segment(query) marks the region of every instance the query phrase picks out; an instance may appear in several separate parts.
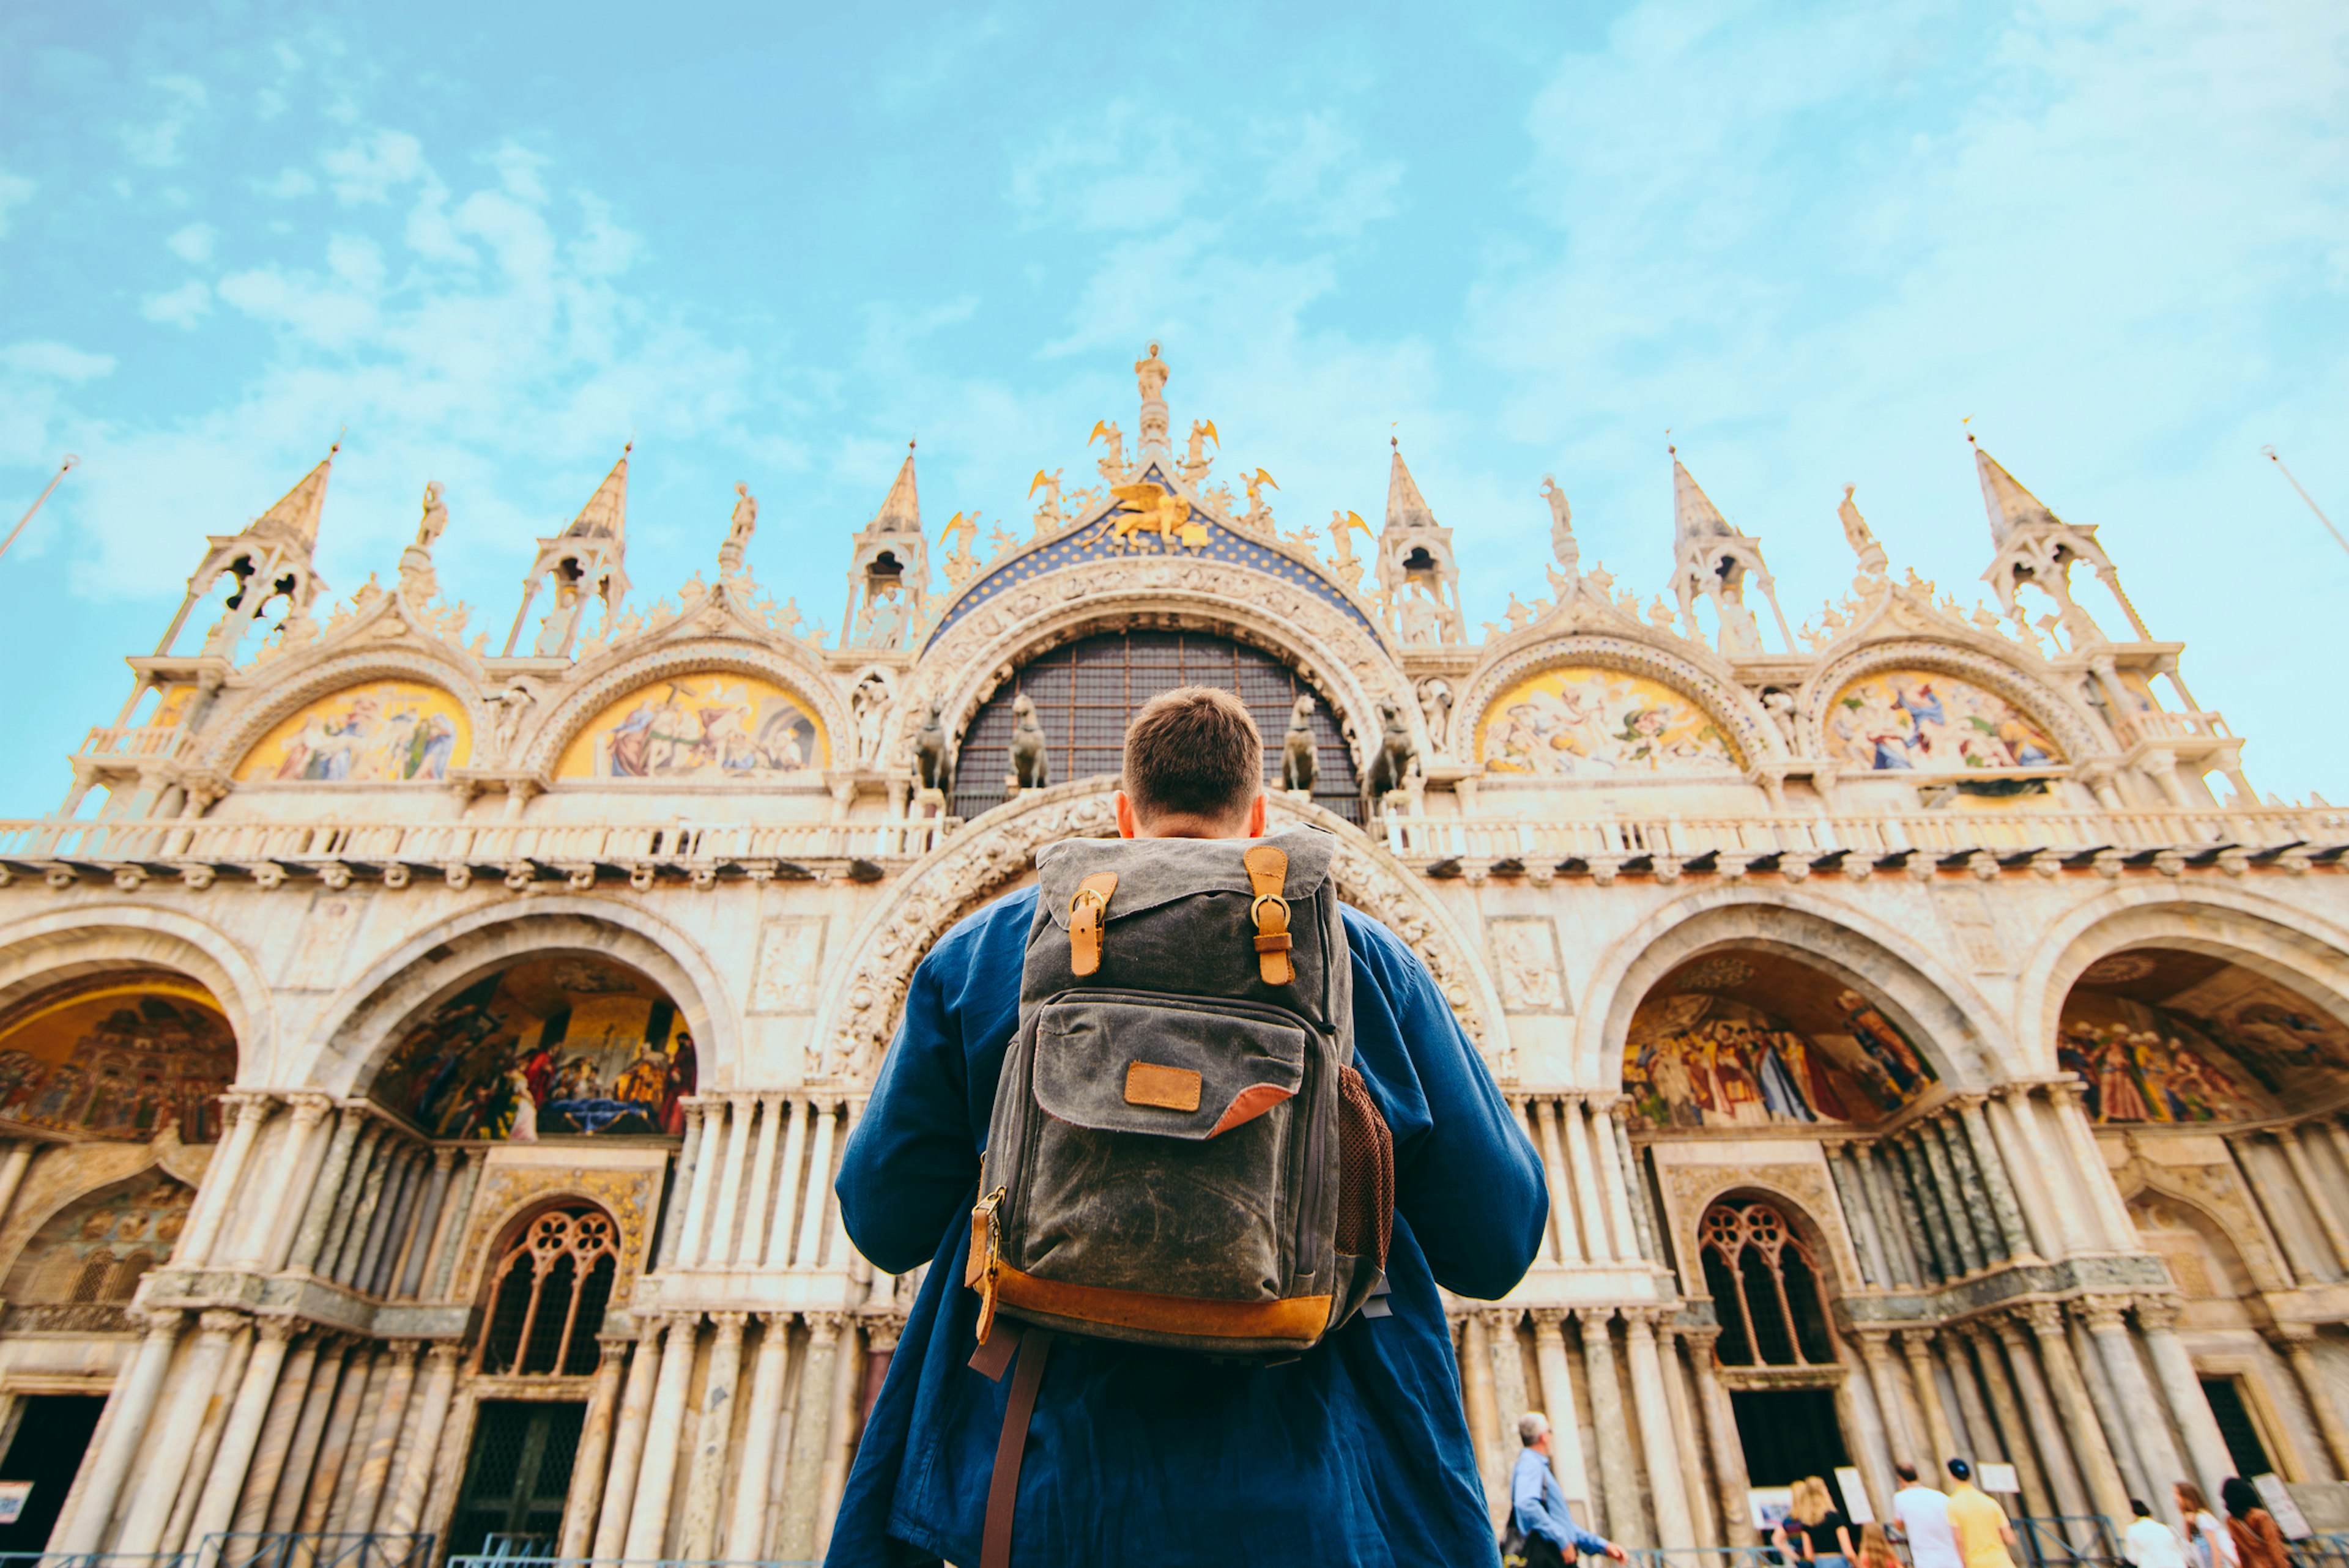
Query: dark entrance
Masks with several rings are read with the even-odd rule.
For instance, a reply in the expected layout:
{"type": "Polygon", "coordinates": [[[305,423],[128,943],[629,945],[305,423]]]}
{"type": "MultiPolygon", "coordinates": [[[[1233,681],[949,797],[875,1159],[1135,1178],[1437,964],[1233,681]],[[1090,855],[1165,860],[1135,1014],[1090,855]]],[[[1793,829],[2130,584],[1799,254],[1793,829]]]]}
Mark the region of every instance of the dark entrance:
{"type": "Polygon", "coordinates": [[[480,1405],[466,1480],[452,1522],[449,1549],[451,1556],[473,1555],[499,1546],[522,1555],[553,1555],[557,1542],[585,1409],[584,1403],[496,1401],[480,1405]]]}
{"type": "Polygon", "coordinates": [[[2244,1399],[2238,1380],[2233,1377],[2201,1377],[2200,1384],[2238,1473],[2247,1477],[2268,1473],[2274,1470],[2244,1399]]]}
{"type": "Polygon", "coordinates": [[[26,1398],[5,1458],[0,1460],[0,1481],[31,1482],[31,1490],[16,1522],[0,1526],[0,1553],[39,1553],[46,1545],[106,1402],[101,1396],[33,1396],[26,1398]]]}
{"type": "Polygon", "coordinates": [[[1731,1398],[1751,1485],[1781,1488],[1810,1475],[1824,1478],[1841,1509],[1843,1501],[1834,1470],[1850,1462],[1837,1419],[1833,1389],[1819,1387],[1731,1391],[1731,1398]]]}

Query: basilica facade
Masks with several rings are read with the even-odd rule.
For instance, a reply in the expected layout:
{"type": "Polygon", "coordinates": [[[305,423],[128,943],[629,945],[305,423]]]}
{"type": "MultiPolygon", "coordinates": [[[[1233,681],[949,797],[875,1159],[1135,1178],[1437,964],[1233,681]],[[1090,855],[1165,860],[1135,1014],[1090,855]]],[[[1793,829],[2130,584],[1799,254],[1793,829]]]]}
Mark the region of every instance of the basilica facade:
{"type": "Polygon", "coordinates": [[[1224,456],[1210,421],[1176,432],[1154,345],[1133,437],[1105,418],[1070,470],[1040,470],[1027,522],[925,521],[913,453],[848,547],[842,621],[827,630],[754,578],[755,500],[740,487],[710,572],[649,603],[626,579],[627,453],[536,556],[513,624],[478,631],[439,593],[431,552],[450,515],[436,484],[393,577],[337,601],[313,567],[333,455],[249,527],[211,536],[183,605],[110,724],[89,731],[56,816],[0,825],[0,1550],[227,1556],[291,1537],[422,1567],[453,1554],[803,1562],[816,1557],[919,1279],[879,1273],[843,1233],[831,1187],[921,954],[958,918],[1030,879],[1039,846],[1106,833],[1126,716],[1177,683],[1235,688],[1265,728],[1275,817],[1336,834],[1339,886],[1423,956],[1544,1161],[1553,1203],[1538,1261],[1505,1301],[1451,1301],[1464,1409],[1498,1520],[1521,1411],[1552,1415],[1562,1484],[1589,1523],[1631,1545],[1750,1542],[1754,1493],[1815,1472],[1880,1515],[1899,1458],[2011,1465],[2016,1513],[2119,1518],[2178,1479],[2272,1474],[2320,1524],[2349,1472],[2349,820],[2255,796],[2233,736],[2128,602],[2095,524],[2061,520],[1983,450],[1967,452],[1987,507],[1987,602],[1972,608],[1890,562],[1847,490],[1851,589],[1797,629],[1763,557],[1671,454],[1672,570],[1644,596],[1581,557],[1565,490],[1545,479],[1553,556],[1495,622],[1473,624],[1459,598],[1454,538],[1394,450],[1382,517],[1291,526],[1270,473],[1224,456]]]}

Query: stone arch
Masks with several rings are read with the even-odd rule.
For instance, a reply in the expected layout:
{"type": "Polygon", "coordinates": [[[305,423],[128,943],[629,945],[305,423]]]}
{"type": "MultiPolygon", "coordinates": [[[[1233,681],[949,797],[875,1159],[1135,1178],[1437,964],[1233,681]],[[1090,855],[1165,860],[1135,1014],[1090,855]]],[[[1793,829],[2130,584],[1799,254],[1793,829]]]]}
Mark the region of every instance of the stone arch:
{"type": "Polygon", "coordinates": [[[1823,1168],[1808,1163],[1752,1170],[1731,1166],[1676,1166],[1676,1184],[1671,1191],[1671,1249],[1685,1292],[1707,1295],[1698,1240],[1703,1215],[1717,1204],[1764,1202],[1778,1207],[1811,1247],[1819,1263],[1824,1302],[1837,1299],[1861,1278],[1850,1237],[1839,1224],[1825,1218],[1840,1212],[1823,1168]]]}
{"type": "MultiPolygon", "coordinates": [[[[917,961],[953,923],[1029,871],[1036,848],[1068,838],[1113,836],[1112,793],[1091,784],[1072,783],[1021,795],[909,869],[863,922],[847,945],[862,958],[835,971],[819,1001],[805,1068],[810,1079],[869,1080],[895,1030],[907,983],[917,961]]],[[[1342,899],[1381,921],[1418,952],[1496,1078],[1513,1083],[1517,1068],[1496,991],[1475,945],[1419,881],[1351,826],[1328,812],[1274,796],[1270,814],[1279,826],[1299,821],[1331,832],[1340,841],[1333,870],[1342,899]]]]}
{"type": "Polygon", "coordinates": [[[273,992],[251,957],[225,934],[205,923],[170,910],[126,903],[83,905],[0,926],[0,1009],[61,982],[126,968],[159,968],[184,975],[211,992],[238,1044],[238,1084],[269,1082],[277,1071],[276,1026],[273,992]]]}
{"type": "Polygon", "coordinates": [[[2123,881],[2048,926],[2023,968],[2016,992],[2015,1026],[2025,1066],[2031,1072],[2054,1072],[2063,1009],[2081,975],[2096,960],[2133,946],[2162,945],[2220,955],[2302,995],[2312,1004],[2349,1028],[2349,931],[2302,906],[2287,906],[2246,889],[2164,879],[2144,882],[2123,881]]]}
{"type": "Polygon", "coordinates": [[[1701,887],[1651,915],[1601,955],[1588,994],[1602,1002],[1585,1010],[1575,1042],[1578,1081],[1620,1085],[1622,1052],[1632,1013],[1656,985],[1678,965],[1712,951],[1740,946],[1775,952],[1812,967],[1878,1002],[1918,1047],[1928,1053],[1944,1088],[1980,1087],[2005,1076],[2003,1064],[2014,1057],[2000,1019],[1972,987],[1909,935],[1847,908],[1775,887],[1701,887]]]}
{"type": "Polygon", "coordinates": [[[2076,765],[2106,749],[2094,728],[2068,697],[2011,662],[1980,650],[1933,638],[1902,637],[1866,642],[1818,666],[1796,692],[1796,731],[1815,757],[1829,756],[1825,728],[1829,704],[1852,682],[1878,671],[1904,667],[1938,671],[2001,696],[2042,725],[2063,750],[2064,764],[2076,765]]]}
{"type": "Polygon", "coordinates": [[[376,679],[403,680],[436,687],[451,696],[465,714],[475,755],[491,731],[492,710],[482,699],[473,674],[439,644],[404,641],[400,644],[336,651],[264,688],[217,724],[201,749],[205,764],[232,774],[273,729],[313,703],[376,679]]]}
{"type": "Polygon", "coordinates": [[[1456,749],[1465,761],[1480,762],[1470,754],[1478,727],[1495,702],[1520,681],[1548,669],[1588,665],[1653,681],[1680,693],[1709,717],[1730,742],[1739,769],[1788,754],[1785,740],[1753,694],[1705,664],[1622,629],[1600,633],[1571,633],[1528,641],[1489,658],[1471,677],[1452,717],[1456,749]]]}
{"type": "Polygon", "coordinates": [[[513,766],[531,771],[549,774],[578,733],[610,705],[662,678],[701,674],[735,674],[768,681],[786,690],[818,717],[832,767],[843,767],[843,748],[852,758],[856,751],[854,722],[834,682],[811,653],[795,644],[772,645],[727,637],[703,636],[616,651],[592,674],[587,674],[539,719],[518,746],[513,766]]]}
{"type": "Polygon", "coordinates": [[[739,1021],[723,980],[707,954],[679,931],[633,905],[555,894],[523,904],[500,904],[458,916],[417,933],[369,967],[321,1016],[316,1058],[305,1066],[305,1081],[341,1096],[367,1094],[409,1021],[444,1002],[493,969],[519,959],[574,954],[614,961],[642,973],[666,992],[694,1037],[707,1087],[721,1086],[739,1072],[742,1051],[739,1021]]]}
{"type": "Polygon", "coordinates": [[[1155,627],[1215,633],[1268,651],[1296,669],[1324,698],[1354,746],[1358,769],[1366,762],[1361,751],[1381,735],[1380,703],[1396,706],[1425,755],[1424,719],[1389,649],[1362,625],[1296,585],[1230,562],[1196,559],[1147,558],[1073,563],[1007,593],[958,620],[925,650],[913,677],[904,684],[883,755],[893,756],[930,699],[940,700],[947,732],[959,738],[980,705],[1020,664],[1057,645],[1095,633],[1155,627]]]}
{"type": "Polygon", "coordinates": [[[2245,1215],[2226,1216],[2213,1206],[2211,1194],[2196,1189],[2187,1180],[2140,1160],[2116,1176],[2121,1197],[2141,1238],[2146,1229],[2137,1217],[2142,1202],[2150,1200],[2175,1207],[2190,1230],[2219,1261],[2222,1272],[2230,1266],[2241,1278],[2204,1281],[2211,1289],[2198,1293],[2189,1279],[2181,1278],[2171,1255],[2156,1242],[2146,1245],[2171,1266],[2172,1283],[2188,1297],[2251,1300],[2262,1291],[2292,1289],[2291,1274],[2268,1248],[2257,1224],[2244,1225],[2245,1215]]]}

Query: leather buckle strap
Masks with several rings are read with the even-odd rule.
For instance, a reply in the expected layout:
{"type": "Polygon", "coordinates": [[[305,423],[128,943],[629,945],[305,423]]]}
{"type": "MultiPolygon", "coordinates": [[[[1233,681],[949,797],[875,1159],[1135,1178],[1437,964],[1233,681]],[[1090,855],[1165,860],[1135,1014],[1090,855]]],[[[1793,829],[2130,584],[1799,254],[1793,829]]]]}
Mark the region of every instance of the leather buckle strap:
{"type": "Polygon", "coordinates": [[[1020,1333],[1012,1382],[1009,1394],[988,1496],[979,1568],[1010,1568],[1013,1522],[1027,1438],[1053,1336],[1050,1332],[1030,1327],[1020,1333]]]}
{"type": "Polygon", "coordinates": [[[1118,882],[1116,872],[1100,872],[1084,877],[1070,903],[1070,936],[1071,950],[1071,973],[1078,977],[1091,976],[1099,970],[1102,955],[1106,905],[1118,882]]]}
{"type": "Polygon", "coordinates": [[[1295,970],[1289,954],[1294,943],[1289,932],[1290,909],[1283,895],[1288,861],[1284,850],[1261,842],[1248,850],[1242,859],[1255,896],[1249,912],[1257,931],[1254,943],[1259,959],[1260,977],[1267,985],[1288,985],[1294,979],[1295,970]]]}

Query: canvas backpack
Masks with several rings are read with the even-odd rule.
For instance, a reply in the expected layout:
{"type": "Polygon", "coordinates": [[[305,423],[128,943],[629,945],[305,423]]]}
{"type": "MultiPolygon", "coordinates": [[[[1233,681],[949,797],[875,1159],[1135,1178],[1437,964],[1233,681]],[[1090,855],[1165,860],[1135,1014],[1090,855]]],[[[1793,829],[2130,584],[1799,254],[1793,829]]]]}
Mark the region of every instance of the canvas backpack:
{"type": "Polygon", "coordinates": [[[1298,826],[1261,840],[1071,840],[1039,851],[1040,898],[1026,947],[1019,1018],[994,1101],[965,1282],[980,1295],[981,1356],[998,1315],[1050,1331],[1268,1362],[1299,1356],[1349,1320],[1382,1284],[1393,1198],[1393,1141],[1352,1062],[1351,968],[1331,870],[1337,841],[1327,832],[1298,826]]]}

